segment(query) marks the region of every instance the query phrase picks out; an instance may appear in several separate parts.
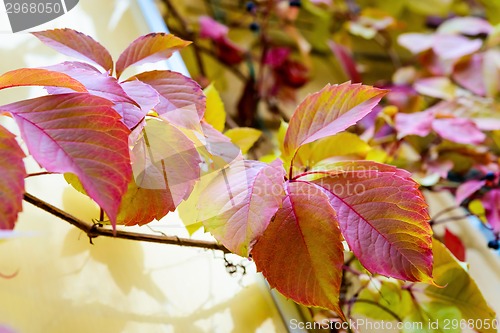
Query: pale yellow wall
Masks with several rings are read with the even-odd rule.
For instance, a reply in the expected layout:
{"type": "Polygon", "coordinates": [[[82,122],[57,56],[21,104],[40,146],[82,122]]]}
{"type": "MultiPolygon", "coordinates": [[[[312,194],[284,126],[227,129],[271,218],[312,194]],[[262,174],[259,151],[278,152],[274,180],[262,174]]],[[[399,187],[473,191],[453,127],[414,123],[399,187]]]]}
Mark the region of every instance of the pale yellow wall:
{"type": "MultiPolygon", "coordinates": [[[[255,272],[252,264],[248,263],[250,274],[233,277],[226,273],[221,253],[173,246],[100,238],[94,240],[95,246],[90,245],[86,236],[68,224],[24,202],[24,208],[16,228],[24,237],[0,242],[0,272],[4,274],[19,272],[14,279],[0,279],[0,324],[7,324],[22,333],[51,332],[104,332],[108,333],[123,332],[285,332],[284,326],[262,279],[255,272]]],[[[37,29],[56,27],[70,27],[92,35],[109,48],[114,57],[133,39],[147,32],[146,24],[141,20],[138,8],[134,1],[80,0],[80,4],[68,14],[37,29]]],[[[0,35],[0,73],[25,66],[46,66],[69,58],[58,55],[26,33],[0,35]]],[[[28,180],[28,191],[89,221],[98,216],[97,208],[90,200],[68,187],[60,175],[51,175],[28,180]]],[[[0,105],[39,93],[37,89],[18,88],[0,91],[0,105]]],[[[187,235],[176,215],[171,215],[161,222],[153,227],[169,234],[187,235]]],[[[15,130],[11,120],[2,117],[1,123],[15,130]]],[[[28,158],[29,171],[36,171],[36,164],[28,158]]],[[[146,227],[137,229],[143,232],[152,232],[146,227]]],[[[237,264],[242,258],[232,257],[237,264]]]]}

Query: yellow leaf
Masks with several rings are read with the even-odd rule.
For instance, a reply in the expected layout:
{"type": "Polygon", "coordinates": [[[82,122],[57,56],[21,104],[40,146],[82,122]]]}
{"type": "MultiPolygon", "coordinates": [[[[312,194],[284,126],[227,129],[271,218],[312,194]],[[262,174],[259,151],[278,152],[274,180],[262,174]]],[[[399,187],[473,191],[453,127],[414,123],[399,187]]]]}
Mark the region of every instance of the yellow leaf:
{"type": "Polygon", "coordinates": [[[480,219],[482,223],[487,223],[487,220],[485,214],[485,210],[483,205],[480,199],[475,199],[470,202],[468,206],[469,211],[480,219]]]}
{"type": "Polygon", "coordinates": [[[75,174],[71,173],[64,173],[64,177],[67,183],[73,187],[74,189],[83,194],[88,195],[82,185],[79,179],[75,174]]]}
{"type": "Polygon", "coordinates": [[[215,87],[213,83],[204,89],[204,92],[207,98],[206,105],[206,110],[204,116],[205,121],[211,125],[217,130],[222,132],[224,130],[226,119],[226,113],[224,105],[218,92],[215,87]]]}
{"type": "Polygon", "coordinates": [[[251,147],[252,147],[262,134],[262,132],[252,128],[243,127],[239,128],[230,129],[223,134],[230,138],[232,142],[240,148],[243,154],[246,154],[251,147]]]}
{"type": "Polygon", "coordinates": [[[387,153],[383,150],[382,149],[374,148],[367,153],[366,159],[369,160],[381,163],[385,163],[386,162],[388,157],[387,153]]]}

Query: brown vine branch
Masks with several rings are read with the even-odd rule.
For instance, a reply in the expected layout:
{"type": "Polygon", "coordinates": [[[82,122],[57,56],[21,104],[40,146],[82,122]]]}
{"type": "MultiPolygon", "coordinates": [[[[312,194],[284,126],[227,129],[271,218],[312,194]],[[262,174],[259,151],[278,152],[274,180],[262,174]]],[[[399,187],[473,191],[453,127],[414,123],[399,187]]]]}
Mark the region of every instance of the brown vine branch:
{"type": "Polygon", "coordinates": [[[41,209],[71,224],[86,233],[91,240],[99,236],[126,239],[131,240],[174,245],[180,246],[200,248],[212,250],[218,250],[227,253],[231,253],[227,248],[217,243],[208,241],[191,239],[189,238],[180,238],[176,236],[161,236],[118,230],[114,233],[111,229],[100,226],[97,224],[92,224],[85,222],[58,208],[28,193],[24,193],[24,200],[41,209]]]}

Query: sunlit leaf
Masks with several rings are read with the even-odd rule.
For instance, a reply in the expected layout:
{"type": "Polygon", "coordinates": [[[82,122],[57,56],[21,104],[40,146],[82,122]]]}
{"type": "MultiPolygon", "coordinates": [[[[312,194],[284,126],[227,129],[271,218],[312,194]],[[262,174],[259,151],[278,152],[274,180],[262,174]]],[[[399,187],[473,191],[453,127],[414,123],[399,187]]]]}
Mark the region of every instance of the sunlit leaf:
{"type": "Polygon", "coordinates": [[[133,99],[135,103],[130,103],[124,102],[115,104],[114,108],[118,113],[122,115],[124,123],[131,129],[135,127],[152,109],[156,107],[160,100],[158,92],[150,86],[138,80],[132,80],[120,83],[125,93],[133,99]]]}
{"type": "Polygon", "coordinates": [[[9,132],[4,127],[0,126],[0,212],[0,230],[4,229],[13,229],[19,212],[22,210],[22,203],[24,191],[24,180],[26,173],[23,160],[24,154],[17,142],[14,135],[9,132]]]}
{"type": "Polygon", "coordinates": [[[456,306],[449,304],[445,305],[441,303],[430,303],[420,304],[414,308],[414,311],[410,312],[403,320],[403,326],[402,333],[440,333],[444,332],[457,333],[463,332],[460,327],[461,314],[459,310],[456,306]],[[456,326],[452,324],[457,323],[456,326]]]}
{"type": "Polygon", "coordinates": [[[276,213],[274,218],[254,247],[252,254],[258,270],[262,272],[271,286],[287,297],[308,306],[316,306],[333,310],[343,317],[339,304],[339,294],[344,257],[343,253],[342,238],[339,228],[335,211],[329,204],[328,197],[318,188],[314,185],[306,182],[294,182],[286,184],[286,196],[283,202],[283,206],[276,213]]]}
{"type": "Polygon", "coordinates": [[[61,173],[70,172],[77,175],[88,195],[102,207],[114,225],[122,196],[125,192],[131,176],[131,170],[128,143],[129,131],[120,120],[120,116],[112,109],[113,103],[105,99],[87,94],[73,93],[71,94],[51,95],[23,101],[0,107],[1,110],[12,113],[21,131],[22,137],[30,152],[40,165],[48,171],[61,173]]]}
{"type": "Polygon", "coordinates": [[[300,147],[300,146],[319,139],[336,134],[344,130],[354,124],[368,114],[386,93],[386,91],[368,86],[357,84],[344,83],[340,85],[328,85],[318,92],[308,95],[297,108],[292,117],[285,137],[284,144],[285,153],[293,156],[300,147]]]}
{"type": "MultiPolygon", "coordinates": [[[[445,287],[440,287],[429,285],[423,289],[423,293],[432,300],[448,306],[456,306],[460,310],[463,319],[467,320],[472,319],[476,322],[480,321],[484,323],[488,320],[491,324],[495,318],[495,312],[488,306],[475,282],[471,277],[445,247],[440,241],[433,240],[434,262],[434,267],[433,274],[436,284],[445,287]]],[[[497,333],[497,328],[486,329],[483,325],[482,333],[497,333]]]]}
{"type": "Polygon", "coordinates": [[[191,43],[183,40],[171,34],[160,32],[162,33],[151,33],[140,37],[131,43],[120,55],[116,64],[116,71],[117,77],[120,77],[124,70],[131,65],[137,65],[148,62],[155,62],[168,59],[175,52],[185,47],[191,43]]]}
{"type": "Polygon", "coordinates": [[[161,117],[172,123],[186,128],[195,129],[199,127],[199,123],[205,113],[206,99],[200,86],[193,80],[179,73],[168,71],[151,71],[139,74],[129,80],[136,79],[149,85],[155,89],[160,94],[160,102],[156,105],[155,110],[161,117]]]}
{"type": "Polygon", "coordinates": [[[421,79],[415,82],[414,87],[417,91],[419,93],[424,95],[442,99],[449,100],[453,99],[455,97],[457,86],[452,83],[451,80],[446,77],[432,77],[430,78],[421,79]]]}
{"type": "Polygon", "coordinates": [[[371,272],[404,280],[431,282],[432,260],[431,235],[432,231],[428,223],[430,219],[427,210],[427,205],[415,182],[410,177],[410,173],[394,167],[367,161],[339,162],[332,170],[313,182],[324,189],[330,199],[330,203],[337,213],[342,233],[350,248],[365,268],[371,272]]]}
{"type": "Polygon", "coordinates": [[[249,150],[257,141],[261,137],[262,133],[261,131],[253,128],[243,127],[238,128],[230,129],[223,134],[232,140],[232,142],[240,148],[243,154],[246,154],[249,150]]]}
{"type": "Polygon", "coordinates": [[[49,86],[67,88],[71,89],[77,92],[88,92],[84,85],[66,74],[38,68],[23,68],[16,70],[10,71],[0,76],[0,90],[11,87],[28,86],[49,86]]]}
{"type": "Polygon", "coordinates": [[[239,161],[232,164],[227,168],[220,171],[218,175],[201,193],[197,209],[199,210],[199,220],[203,222],[206,230],[213,234],[216,239],[233,252],[242,256],[248,256],[255,242],[263,233],[272,217],[280,206],[284,192],[282,185],[285,171],[279,159],[269,165],[256,161],[239,161]]]}
{"type": "Polygon", "coordinates": [[[32,34],[48,46],[63,54],[83,60],[89,61],[102,67],[105,71],[112,72],[113,68],[113,61],[108,51],[99,43],[89,36],[77,31],[66,28],[64,29],[58,29],[36,32],[32,32],[32,34]]]}
{"type": "Polygon", "coordinates": [[[223,131],[225,126],[226,118],[226,113],[224,105],[218,92],[213,84],[210,84],[207,88],[203,89],[206,96],[206,111],[204,115],[205,121],[214,127],[217,131],[223,131]]]}

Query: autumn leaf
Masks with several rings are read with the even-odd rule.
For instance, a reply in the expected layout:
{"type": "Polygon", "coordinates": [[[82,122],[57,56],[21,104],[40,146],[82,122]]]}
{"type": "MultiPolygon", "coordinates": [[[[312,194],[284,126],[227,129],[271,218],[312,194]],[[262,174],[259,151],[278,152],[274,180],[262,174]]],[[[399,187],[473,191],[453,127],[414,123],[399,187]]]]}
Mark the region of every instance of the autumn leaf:
{"type": "Polygon", "coordinates": [[[24,191],[24,179],[26,175],[25,167],[23,161],[24,153],[16,141],[15,136],[0,125],[0,172],[2,176],[0,178],[0,230],[6,230],[13,229],[19,212],[22,210],[22,203],[24,191]]]}
{"type": "MultiPolygon", "coordinates": [[[[434,260],[434,267],[433,274],[436,284],[443,287],[431,286],[433,285],[422,286],[423,293],[434,302],[438,302],[445,305],[458,307],[462,315],[463,319],[467,320],[471,319],[475,322],[486,322],[493,323],[496,317],[495,313],[486,302],[475,282],[471,277],[445,247],[443,244],[436,240],[433,240],[434,260]]],[[[497,329],[493,326],[488,329],[484,327],[478,330],[483,333],[496,333],[497,329]]]]}
{"type": "Polygon", "coordinates": [[[89,61],[100,66],[107,72],[111,73],[113,69],[113,61],[108,51],[99,43],[92,38],[80,32],[66,28],[64,29],[58,29],[36,32],[32,32],[32,34],[45,44],[50,47],[63,54],[80,59],[89,61]]]}
{"type": "Polygon", "coordinates": [[[122,196],[125,192],[131,176],[131,170],[128,143],[129,131],[120,120],[120,116],[112,109],[113,103],[105,99],[88,94],[73,93],[69,94],[51,95],[14,103],[0,107],[1,111],[11,112],[20,129],[22,137],[30,152],[39,164],[50,172],[62,173],[69,172],[76,174],[88,195],[98,203],[105,211],[114,227],[122,196]]]}
{"type": "Polygon", "coordinates": [[[240,148],[242,153],[245,154],[247,153],[262,135],[261,131],[253,128],[243,127],[238,128],[230,129],[225,132],[224,135],[231,139],[232,142],[240,148]]]}
{"type": "Polygon", "coordinates": [[[176,125],[191,129],[198,129],[200,120],[202,119],[205,112],[206,104],[206,98],[200,86],[193,80],[179,73],[168,71],[151,71],[139,74],[128,80],[139,80],[153,87],[159,94],[160,101],[155,107],[155,111],[163,118],[176,125]]]}
{"type": "Polygon", "coordinates": [[[500,189],[493,189],[486,193],[481,200],[484,208],[485,214],[486,219],[493,229],[494,233],[500,233],[500,189]]]}
{"type": "Polygon", "coordinates": [[[332,166],[332,170],[325,172],[312,182],[324,189],[330,199],[330,203],[337,213],[342,233],[350,248],[366,269],[370,272],[409,281],[420,281],[432,283],[432,255],[431,240],[432,230],[429,224],[429,217],[425,201],[418,189],[418,184],[410,178],[411,174],[406,171],[390,166],[368,161],[355,161],[351,162],[340,162],[332,166]]]}
{"type": "Polygon", "coordinates": [[[453,142],[464,144],[480,144],[485,140],[486,136],[476,125],[472,120],[465,118],[445,118],[441,119],[435,119],[432,124],[433,130],[443,138],[449,140],[453,142]]]}
{"type": "Polygon", "coordinates": [[[160,32],[162,33],[152,33],[139,37],[126,48],[119,57],[116,64],[116,74],[119,78],[125,69],[132,65],[137,65],[149,62],[151,63],[170,58],[173,53],[183,48],[191,43],[183,40],[171,34],[160,32]]]}
{"type": "Polygon", "coordinates": [[[254,243],[263,233],[272,217],[280,206],[283,195],[283,189],[282,184],[285,172],[279,159],[268,165],[263,162],[242,160],[234,162],[224,169],[220,171],[218,175],[201,193],[197,209],[199,210],[198,219],[212,235],[232,252],[244,256],[248,256],[254,243]]]}
{"type": "Polygon", "coordinates": [[[206,110],[204,116],[205,121],[212,126],[217,130],[221,132],[224,130],[226,119],[226,113],[224,105],[218,92],[213,84],[213,83],[204,89],[204,93],[206,96],[206,110]]]}
{"type": "Polygon", "coordinates": [[[354,124],[368,114],[386,93],[386,91],[368,86],[357,84],[344,83],[340,85],[328,85],[318,92],[307,96],[299,105],[291,118],[284,142],[285,153],[294,156],[297,150],[303,145],[325,137],[333,135],[344,130],[354,124]]]}
{"type": "Polygon", "coordinates": [[[484,180],[471,180],[461,184],[457,189],[455,196],[455,200],[457,204],[458,205],[462,204],[462,202],[468,198],[483,187],[486,183],[486,181],[484,180]]]}
{"type": "Polygon", "coordinates": [[[66,88],[71,89],[77,92],[87,92],[87,90],[83,84],[66,74],[39,68],[23,68],[16,70],[10,71],[0,76],[0,90],[6,88],[24,86],[49,86],[66,88]]]}
{"type": "Polygon", "coordinates": [[[460,238],[453,233],[447,228],[445,228],[445,233],[443,238],[443,242],[445,245],[456,258],[462,262],[466,260],[466,252],[465,247],[463,243],[460,238]]]}
{"type": "Polygon", "coordinates": [[[344,258],[341,233],[339,229],[337,215],[329,203],[329,198],[315,185],[300,181],[286,184],[286,196],[281,207],[263,234],[254,247],[252,255],[258,270],[262,272],[271,286],[275,288],[285,296],[307,306],[314,306],[326,308],[334,311],[345,320],[339,305],[339,294],[344,258]]]}
{"type": "Polygon", "coordinates": [[[153,110],[159,102],[159,93],[152,87],[138,80],[130,80],[132,81],[120,82],[121,86],[125,93],[133,99],[136,104],[122,102],[124,103],[116,103],[114,108],[118,113],[122,115],[124,123],[131,129],[136,127],[138,123],[142,121],[149,111],[153,110]]]}

